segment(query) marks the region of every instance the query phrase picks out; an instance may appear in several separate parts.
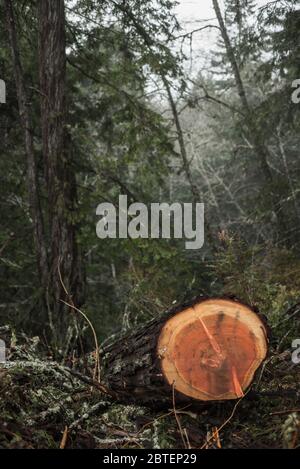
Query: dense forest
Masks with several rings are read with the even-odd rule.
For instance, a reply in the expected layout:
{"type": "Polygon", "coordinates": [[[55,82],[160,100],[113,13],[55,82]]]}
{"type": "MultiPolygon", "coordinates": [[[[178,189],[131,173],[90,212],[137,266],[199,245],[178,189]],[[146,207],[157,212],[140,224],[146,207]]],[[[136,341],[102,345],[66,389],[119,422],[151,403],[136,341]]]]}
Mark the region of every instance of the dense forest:
{"type": "MultiPolygon", "coordinates": [[[[0,245],[0,362],[0,448],[295,448],[300,445],[300,373],[300,255],[300,1],[292,0],[261,2],[254,0],[210,0],[213,17],[203,19],[199,0],[199,19],[188,25],[182,23],[174,0],[1,0],[0,5],[0,130],[0,188],[1,210],[0,245]],[[243,386],[233,370],[231,391],[239,398],[209,403],[196,399],[187,403],[173,387],[151,382],[158,394],[157,401],[139,392],[131,400],[116,377],[122,368],[121,383],[136,372],[134,387],[148,382],[141,370],[156,364],[126,361],[127,353],[143,356],[159,333],[162,321],[206,298],[217,298],[227,312],[233,304],[265,326],[268,352],[252,381],[243,386]],[[118,214],[120,195],[127,196],[127,204],[204,204],[204,245],[198,249],[187,249],[184,237],[172,236],[175,227],[168,238],[146,236],[140,225],[140,236],[97,237],[98,204],[113,204],[118,214]]],[[[215,339],[202,323],[202,335],[222,360],[215,339]]],[[[261,352],[266,340],[256,338],[261,352]]]]}

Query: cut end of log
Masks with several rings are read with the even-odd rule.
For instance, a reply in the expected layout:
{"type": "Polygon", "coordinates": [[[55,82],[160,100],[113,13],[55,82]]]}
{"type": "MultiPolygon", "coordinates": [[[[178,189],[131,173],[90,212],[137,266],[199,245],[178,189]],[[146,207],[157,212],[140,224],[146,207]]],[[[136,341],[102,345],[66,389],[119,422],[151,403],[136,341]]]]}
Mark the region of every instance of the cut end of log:
{"type": "Polygon", "coordinates": [[[208,299],[200,302],[179,312],[164,324],[159,337],[157,351],[161,364],[162,372],[168,384],[184,395],[203,401],[236,399],[242,397],[252,381],[254,374],[265,358],[267,353],[267,334],[265,326],[257,314],[248,307],[234,300],[220,299],[208,299]]]}

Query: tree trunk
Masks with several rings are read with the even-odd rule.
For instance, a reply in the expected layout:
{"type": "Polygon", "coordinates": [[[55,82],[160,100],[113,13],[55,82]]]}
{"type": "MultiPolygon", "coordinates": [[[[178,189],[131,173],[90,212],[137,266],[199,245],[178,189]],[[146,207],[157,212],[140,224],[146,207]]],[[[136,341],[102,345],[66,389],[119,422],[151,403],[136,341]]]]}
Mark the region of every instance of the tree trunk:
{"type": "Polygon", "coordinates": [[[8,36],[12,55],[13,63],[14,75],[16,86],[19,111],[21,123],[24,133],[25,147],[27,162],[27,179],[29,199],[29,205],[33,226],[33,234],[39,274],[44,291],[48,283],[48,270],[47,245],[45,237],[44,226],[39,193],[37,171],[34,149],[33,138],[32,125],[25,85],[19,49],[13,6],[11,0],[5,0],[5,8],[6,12],[8,36]]]}
{"type": "Polygon", "coordinates": [[[64,0],[56,0],[50,1],[38,0],[39,47],[39,65],[41,106],[42,140],[43,154],[49,206],[49,223],[50,245],[49,254],[50,269],[49,292],[51,293],[50,306],[52,310],[55,329],[64,336],[69,314],[63,314],[64,305],[58,300],[66,297],[58,271],[58,265],[60,266],[61,276],[68,292],[78,306],[82,301],[78,296],[80,281],[78,255],[76,240],[76,223],[75,216],[77,197],[75,176],[73,167],[70,140],[66,127],[67,106],[66,97],[66,60],[65,17],[64,0]]]}
{"type": "MultiPolygon", "coordinates": [[[[169,83],[163,73],[161,73],[161,78],[167,93],[168,99],[173,117],[177,135],[181,158],[183,163],[183,167],[187,180],[189,184],[193,199],[194,204],[201,202],[204,200],[203,194],[199,186],[193,179],[192,173],[188,159],[188,156],[184,139],[184,134],[181,125],[175,101],[174,101],[169,83]]],[[[216,249],[216,240],[213,234],[213,230],[205,215],[204,221],[205,233],[209,242],[210,247],[214,250],[216,249]]]]}
{"type": "Polygon", "coordinates": [[[231,44],[225,23],[220,9],[218,0],[212,0],[214,9],[218,20],[220,30],[226,51],[227,56],[232,69],[237,89],[245,117],[245,122],[249,140],[252,144],[256,155],[265,181],[268,186],[267,198],[270,206],[277,219],[278,230],[286,236],[286,232],[288,231],[286,218],[282,210],[281,201],[273,174],[268,161],[270,157],[269,151],[260,130],[257,125],[254,111],[250,105],[246,94],[244,85],[236,58],[234,50],[231,44]]]}
{"type": "Polygon", "coordinates": [[[175,397],[176,404],[194,401],[218,401],[241,398],[251,383],[256,371],[266,357],[268,346],[268,328],[263,318],[249,307],[234,299],[210,298],[197,298],[191,302],[171,309],[159,317],[154,319],[136,331],[105,347],[103,352],[104,372],[107,387],[121,400],[128,402],[137,402],[143,404],[170,404],[175,397]]]}

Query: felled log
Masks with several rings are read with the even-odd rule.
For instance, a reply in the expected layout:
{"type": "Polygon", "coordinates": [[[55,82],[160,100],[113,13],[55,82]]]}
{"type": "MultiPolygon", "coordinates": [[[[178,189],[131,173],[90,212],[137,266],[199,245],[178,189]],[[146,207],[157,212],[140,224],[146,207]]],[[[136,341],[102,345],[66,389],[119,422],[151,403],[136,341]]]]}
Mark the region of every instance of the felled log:
{"type": "Polygon", "coordinates": [[[242,397],[254,378],[255,373],[267,355],[268,345],[268,328],[262,316],[246,305],[234,299],[218,298],[199,298],[180,306],[176,306],[159,317],[155,318],[139,329],[121,338],[104,349],[102,357],[104,361],[106,385],[122,400],[128,402],[137,402],[141,404],[170,403],[175,399],[177,404],[194,401],[222,401],[242,397]]]}

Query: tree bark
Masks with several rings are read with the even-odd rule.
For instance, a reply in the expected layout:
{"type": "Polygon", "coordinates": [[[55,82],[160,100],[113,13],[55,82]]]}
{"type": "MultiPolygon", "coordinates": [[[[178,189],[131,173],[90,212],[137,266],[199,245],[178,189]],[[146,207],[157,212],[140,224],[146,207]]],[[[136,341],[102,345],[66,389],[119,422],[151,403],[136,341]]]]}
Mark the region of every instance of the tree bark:
{"type": "Polygon", "coordinates": [[[16,86],[20,120],[24,132],[25,148],[27,160],[27,183],[29,199],[29,205],[33,226],[33,234],[39,274],[42,286],[45,292],[48,282],[48,270],[47,243],[45,237],[44,223],[40,201],[38,182],[37,169],[34,149],[32,125],[25,85],[19,49],[13,6],[11,0],[5,0],[5,5],[8,34],[13,63],[14,75],[16,86]]]}
{"type": "Polygon", "coordinates": [[[152,405],[174,404],[174,398],[177,403],[190,403],[194,401],[218,401],[240,398],[252,382],[254,375],[266,356],[268,347],[268,328],[263,318],[251,308],[234,299],[210,298],[197,298],[190,302],[176,306],[159,317],[154,319],[136,331],[125,336],[104,348],[102,355],[104,366],[104,383],[121,401],[152,405]]]}
{"type": "Polygon", "coordinates": [[[50,269],[49,290],[51,294],[51,305],[55,329],[64,336],[69,314],[63,314],[64,306],[59,300],[66,296],[58,271],[58,265],[60,268],[61,276],[68,292],[77,306],[83,302],[78,294],[81,290],[81,283],[78,250],[76,239],[76,223],[75,214],[77,198],[75,174],[72,165],[72,155],[70,141],[66,126],[67,116],[66,83],[66,49],[65,26],[65,13],[64,0],[55,0],[51,1],[38,0],[39,66],[41,105],[42,144],[46,182],[48,194],[49,212],[50,256],[49,255],[50,269]]]}
{"type": "Polygon", "coordinates": [[[247,97],[244,85],[236,58],[234,50],[231,44],[225,23],[220,9],[218,0],[212,0],[214,9],[216,14],[227,55],[229,61],[232,69],[237,89],[245,117],[245,121],[248,133],[249,140],[252,144],[258,159],[264,179],[267,184],[269,189],[268,193],[269,203],[277,219],[279,229],[282,233],[286,233],[287,230],[285,217],[282,211],[281,200],[276,189],[276,182],[268,162],[270,155],[267,146],[255,121],[254,111],[250,105],[247,97]]]}
{"type": "MultiPolygon", "coordinates": [[[[198,203],[204,200],[203,195],[199,187],[194,181],[191,170],[185,143],[183,130],[182,129],[177,109],[176,104],[172,95],[171,89],[167,79],[162,73],[161,78],[167,93],[168,99],[173,117],[177,135],[181,158],[183,163],[183,167],[187,180],[189,184],[193,199],[194,204],[198,203]]],[[[216,237],[214,237],[212,227],[205,216],[204,222],[205,228],[205,232],[210,246],[212,250],[216,250],[216,237]]]]}

